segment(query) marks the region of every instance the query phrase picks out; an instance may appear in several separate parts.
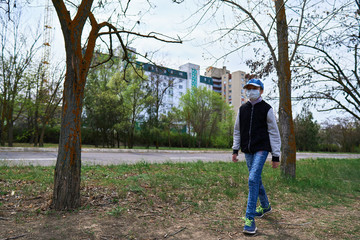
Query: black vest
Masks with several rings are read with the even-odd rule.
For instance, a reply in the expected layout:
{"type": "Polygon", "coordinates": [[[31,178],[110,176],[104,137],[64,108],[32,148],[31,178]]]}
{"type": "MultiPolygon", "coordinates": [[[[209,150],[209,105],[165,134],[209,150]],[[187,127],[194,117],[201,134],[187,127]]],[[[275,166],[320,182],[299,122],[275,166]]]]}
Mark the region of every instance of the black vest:
{"type": "Polygon", "coordinates": [[[254,153],[260,151],[266,151],[271,152],[270,138],[268,133],[267,116],[269,109],[270,111],[271,106],[264,101],[262,101],[254,105],[248,102],[244,104],[240,107],[240,147],[242,152],[247,153],[254,153]]]}

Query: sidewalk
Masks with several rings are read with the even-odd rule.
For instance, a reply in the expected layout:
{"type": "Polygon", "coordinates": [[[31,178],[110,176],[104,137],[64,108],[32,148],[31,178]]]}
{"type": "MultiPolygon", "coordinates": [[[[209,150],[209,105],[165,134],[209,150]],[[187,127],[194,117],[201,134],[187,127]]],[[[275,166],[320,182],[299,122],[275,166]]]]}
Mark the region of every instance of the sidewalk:
{"type": "MultiPolygon", "coordinates": [[[[227,153],[232,152],[232,148],[231,150],[230,147],[228,151],[218,150],[171,150],[149,149],[124,149],[104,148],[82,148],[81,151],[84,152],[91,152],[124,153],[213,153],[227,153]]],[[[55,148],[33,147],[0,147],[0,152],[57,152],[59,148],[55,148]]]]}

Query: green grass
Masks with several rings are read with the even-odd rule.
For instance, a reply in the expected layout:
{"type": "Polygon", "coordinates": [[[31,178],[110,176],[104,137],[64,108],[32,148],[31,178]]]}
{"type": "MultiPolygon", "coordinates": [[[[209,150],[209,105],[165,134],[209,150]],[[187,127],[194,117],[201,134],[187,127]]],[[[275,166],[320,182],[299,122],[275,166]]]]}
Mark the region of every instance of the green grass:
{"type": "MultiPolygon", "coordinates": [[[[186,219],[194,216],[203,216],[209,229],[219,229],[223,231],[234,232],[241,228],[240,217],[245,211],[248,191],[248,172],[245,162],[234,163],[230,162],[219,162],[205,163],[200,161],[191,163],[179,163],[149,164],[145,162],[128,165],[98,166],[82,166],[81,191],[83,205],[78,211],[85,210],[105,216],[130,220],[138,219],[141,224],[150,224],[146,218],[154,214],[152,220],[161,219],[156,224],[171,223],[174,216],[186,219]]],[[[360,159],[309,159],[297,161],[296,179],[288,179],[281,176],[279,169],[272,169],[270,164],[266,164],[263,171],[262,179],[267,191],[271,203],[275,210],[273,214],[261,223],[270,226],[285,227],[275,222],[285,222],[282,216],[286,216],[290,212],[297,217],[293,219],[288,219],[296,230],[309,232],[320,239],[352,239],[359,234],[360,228],[355,224],[359,219],[357,214],[360,195],[360,159]],[[297,225],[306,222],[311,222],[311,227],[301,227],[297,225]],[[320,212],[320,216],[313,215],[320,212]]],[[[38,167],[28,166],[16,167],[0,166],[0,209],[16,209],[16,223],[23,223],[29,215],[35,216],[41,213],[45,215],[53,215],[60,219],[62,214],[55,215],[53,210],[47,209],[43,210],[39,209],[29,212],[29,204],[35,203],[31,199],[38,199],[37,203],[41,204],[50,200],[52,194],[54,167],[38,167]],[[22,208],[16,206],[21,198],[22,208]]]]}
{"type": "MultiPolygon", "coordinates": [[[[237,163],[223,162],[204,163],[199,161],[194,163],[180,163],[150,164],[143,162],[134,165],[100,166],[82,166],[82,187],[95,186],[117,192],[117,196],[111,201],[118,201],[126,197],[129,192],[137,196],[145,198],[154,197],[164,202],[171,203],[176,205],[189,204],[201,209],[211,209],[216,202],[223,201],[246,201],[248,172],[244,162],[237,163]]],[[[278,169],[272,169],[268,163],[264,168],[262,178],[273,205],[283,204],[283,198],[287,199],[287,208],[292,209],[299,207],[330,207],[340,201],[344,204],[348,204],[360,195],[360,159],[318,159],[316,160],[302,160],[297,162],[297,174],[296,179],[288,179],[281,177],[278,169]]],[[[26,196],[32,196],[51,189],[53,184],[53,167],[36,167],[30,166],[16,167],[0,166],[0,183],[1,195],[5,195],[13,191],[18,192],[26,196]]]]}

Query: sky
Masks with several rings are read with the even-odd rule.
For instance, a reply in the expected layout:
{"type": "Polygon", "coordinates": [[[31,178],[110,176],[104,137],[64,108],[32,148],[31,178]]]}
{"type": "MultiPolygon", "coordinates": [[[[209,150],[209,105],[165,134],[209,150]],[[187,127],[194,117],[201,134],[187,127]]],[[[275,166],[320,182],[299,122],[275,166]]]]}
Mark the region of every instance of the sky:
{"type": "MultiPolygon", "coordinates": [[[[202,15],[200,10],[200,5],[197,0],[189,1],[185,1],[180,4],[173,3],[171,0],[157,0],[153,2],[150,11],[148,1],[144,0],[138,0],[131,3],[125,19],[120,19],[127,28],[133,26],[134,22],[139,21],[139,24],[136,24],[135,31],[143,33],[155,32],[164,34],[168,36],[175,37],[179,36],[183,40],[183,44],[167,43],[149,39],[134,39],[131,46],[141,53],[150,52],[155,52],[152,58],[154,62],[177,70],[179,66],[189,62],[199,65],[202,76],[209,65],[220,68],[224,66],[232,72],[239,70],[249,72],[251,71],[244,62],[254,53],[251,47],[244,50],[236,52],[230,55],[225,59],[217,59],[230,50],[229,42],[216,41],[209,44],[215,34],[214,32],[218,22],[225,22],[230,20],[225,18],[228,14],[223,9],[219,8],[217,16],[205,17],[199,25],[195,28],[194,27],[202,15]],[[126,21],[131,18],[130,22],[126,21]]],[[[51,62],[55,64],[65,59],[65,50],[60,25],[55,10],[52,10],[52,33],[51,62]]],[[[44,17],[45,7],[44,1],[38,0],[32,0],[30,6],[23,9],[23,21],[31,25],[33,29],[40,24],[41,26],[44,17]]],[[[339,114],[335,112],[327,113],[318,113],[314,108],[312,111],[316,120],[320,122],[336,117],[339,114]]],[[[106,9],[95,16],[100,21],[105,20],[113,9],[106,9]]],[[[303,104],[294,102],[293,114],[295,116],[300,113],[303,104]]],[[[262,79],[267,88],[277,88],[271,79],[262,79]]],[[[274,101],[270,102],[274,107],[276,113],[278,109],[278,103],[274,101]]],[[[266,87],[265,89],[265,99],[266,97],[266,87]]],[[[140,58],[139,60],[147,61],[140,58]]]]}
{"type": "MultiPolygon", "coordinates": [[[[177,38],[178,36],[183,40],[183,44],[171,43],[166,43],[155,40],[145,39],[135,39],[131,46],[141,53],[150,52],[156,52],[153,57],[154,61],[172,68],[178,68],[179,66],[189,62],[200,65],[202,75],[208,66],[221,67],[225,66],[231,71],[243,70],[247,71],[248,69],[238,53],[234,53],[226,60],[217,60],[216,58],[224,54],[225,51],[220,44],[206,44],[211,34],[212,29],[208,28],[204,23],[200,25],[193,31],[189,34],[190,29],[197,20],[199,16],[192,17],[191,19],[187,19],[199,8],[195,1],[185,1],[180,4],[173,3],[171,0],[157,0],[150,11],[145,14],[149,6],[146,0],[141,0],[130,6],[128,18],[130,18],[134,21],[139,20],[140,24],[137,25],[136,31],[143,33],[155,32],[160,33],[177,38]],[[215,54],[213,56],[209,55],[209,51],[215,54]]],[[[53,57],[60,58],[65,56],[63,40],[60,26],[55,10],[52,13],[52,25],[53,29],[52,34],[53,38],[51,51],[53,57]]],[[[22,9],[25,13],[24,21],[27,22],[31,21],[34,26],[40,21],[43,21],[45,1],[36,0],[31,2],[30,7],[22,9]]],[[[101,18],[102,12],[97,16],[100,22],[108,16],[101,18]]]]}

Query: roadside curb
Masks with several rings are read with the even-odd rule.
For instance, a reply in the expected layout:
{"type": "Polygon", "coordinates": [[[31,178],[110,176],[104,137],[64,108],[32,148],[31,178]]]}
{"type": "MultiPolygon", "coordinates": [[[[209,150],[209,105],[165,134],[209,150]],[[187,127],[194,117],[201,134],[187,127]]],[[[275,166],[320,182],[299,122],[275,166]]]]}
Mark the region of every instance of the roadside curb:
{"type": "MultiPolygon", "coordinates": [[[[230,151],[223,151],[201,150],[167,150],[145,149],[118,149],[96,148],[84,148],[80,151],[85,152],[102,152],[107,153],[105,152],[112,153],[228,153],[232,153],[231,149],[228,150],[230,151]]],[[[28,147],[0,147],[0,152],[57,152],[59,148],[50,148],[28,147]]]]}

